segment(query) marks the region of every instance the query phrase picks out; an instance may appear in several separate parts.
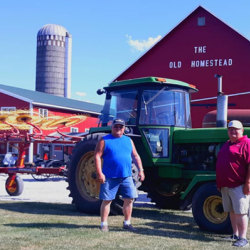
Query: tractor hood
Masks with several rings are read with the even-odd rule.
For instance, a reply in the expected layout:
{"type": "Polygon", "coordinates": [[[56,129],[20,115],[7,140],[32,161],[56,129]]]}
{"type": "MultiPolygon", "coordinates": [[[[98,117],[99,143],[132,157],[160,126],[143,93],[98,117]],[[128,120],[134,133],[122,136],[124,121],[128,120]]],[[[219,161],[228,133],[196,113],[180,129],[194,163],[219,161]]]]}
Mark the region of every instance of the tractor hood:
{"type": "MultiPolygon", "coordinates": [[[[173,133],[173,139],[174,143],[210,143],[208,142],[214,143],[219,142],[224,142],[228,140],[227,128],[199,128],[197,129],[178,130],[173,133]]],[[[245,130],[244,128],[244,135],[248,135],[249,138],[250,136],[250,128],[246,128],[245,130]]]]}

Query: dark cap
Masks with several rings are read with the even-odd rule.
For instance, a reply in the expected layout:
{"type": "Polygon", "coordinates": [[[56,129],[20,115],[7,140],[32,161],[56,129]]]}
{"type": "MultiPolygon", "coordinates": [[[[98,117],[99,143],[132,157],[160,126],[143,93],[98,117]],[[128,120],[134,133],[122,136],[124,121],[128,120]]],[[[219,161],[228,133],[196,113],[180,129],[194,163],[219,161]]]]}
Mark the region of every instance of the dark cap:
{"type": "Polygon", "coordinates": [[[125,126],[125,121],[122,119],[121,119],[117,118],[119,119],[114,119],[112,123],[112,125],[118,124],[121,125],[125,126]]]}

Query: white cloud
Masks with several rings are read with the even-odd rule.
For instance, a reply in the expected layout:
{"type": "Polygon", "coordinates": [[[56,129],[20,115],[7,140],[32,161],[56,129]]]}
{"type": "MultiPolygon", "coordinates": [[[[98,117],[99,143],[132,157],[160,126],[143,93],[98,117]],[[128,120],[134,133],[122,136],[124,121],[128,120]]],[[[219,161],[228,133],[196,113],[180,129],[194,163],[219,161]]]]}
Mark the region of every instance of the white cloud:
{"type": "Polygon", "coordinates": [[[134,49],[140,51],[144,51],[151,47],[153,45],[162,38],[161,34],[154,38],[152,37],[150,37],[146,40],[134,40],[133,41],[132,36],[126,35],[127,39],[128,38],[127,42],[129,45],[130,46],[134,49]]]}
{"type": "Polygon", "coordinates": [[[76,92],[76,96],[77,95],[82,97],[88,95],[86,93],[82,92],[76,92]]]}

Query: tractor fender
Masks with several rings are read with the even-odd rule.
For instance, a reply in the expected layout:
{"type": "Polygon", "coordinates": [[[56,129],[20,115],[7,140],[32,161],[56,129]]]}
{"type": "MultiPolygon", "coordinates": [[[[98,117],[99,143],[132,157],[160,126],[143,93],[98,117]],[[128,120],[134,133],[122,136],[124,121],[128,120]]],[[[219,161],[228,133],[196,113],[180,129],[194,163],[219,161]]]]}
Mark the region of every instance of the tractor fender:
{"type": "Polygon", "coordinates": [[[192,199],[195,192],[200,186],[206,183],[211,182],[215,182],[216,180],[216,174],[205,174],[201,175],[195,175],[195,176],[189,184],[186,189],[181,195],[180,199],[181,203],[180,209],[183,210],[187,208],[192,202],[192,199]]]}

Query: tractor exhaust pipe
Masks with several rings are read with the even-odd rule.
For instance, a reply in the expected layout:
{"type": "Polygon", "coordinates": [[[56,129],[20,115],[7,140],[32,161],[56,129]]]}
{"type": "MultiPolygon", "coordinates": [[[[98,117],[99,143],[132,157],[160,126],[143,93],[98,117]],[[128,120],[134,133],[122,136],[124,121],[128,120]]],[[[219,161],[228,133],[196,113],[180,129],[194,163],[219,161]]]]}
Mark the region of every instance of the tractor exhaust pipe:
{"type": "Polygon", "coordinates": [[[228,101],[228,96],[223,94],[222,89],[222,76],[220,75],[215,74],[215,77],[218,78],[218,87],[217,104],[217,113],[216,126],[219,127],[227,127],[227,119],[228,101]]]}

